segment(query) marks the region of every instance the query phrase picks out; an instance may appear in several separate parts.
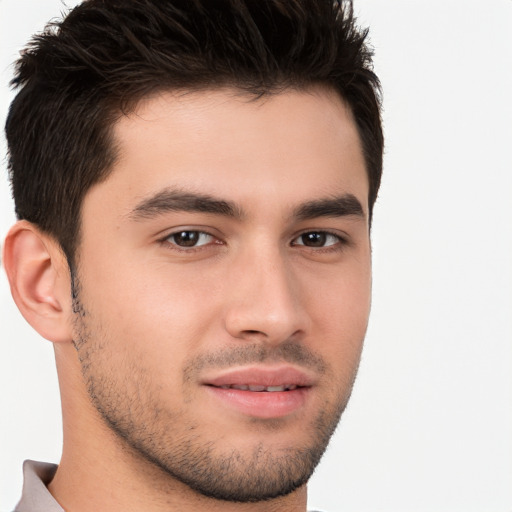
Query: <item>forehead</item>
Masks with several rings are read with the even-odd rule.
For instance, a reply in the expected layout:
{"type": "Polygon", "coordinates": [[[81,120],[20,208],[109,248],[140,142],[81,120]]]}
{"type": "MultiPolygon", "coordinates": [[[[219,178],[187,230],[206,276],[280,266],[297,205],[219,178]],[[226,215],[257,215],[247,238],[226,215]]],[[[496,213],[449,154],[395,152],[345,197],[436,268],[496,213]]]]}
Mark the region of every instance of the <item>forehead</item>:
{"type": "Polygon", "coordinates": [[[281,204],[304,202],[317,196],[348,192],[356,195],[367,210],[367,180],[360,139],[350,110],[336,93],[327,89],[292,90],[256,99],[232,89],[191,92],[164,92],[141,101],[133,112],[120,118],[112,129],[118,157],[107,180],[93,187],[89,195],[99,195],[96,189],[102,189],[110,204],[116,204],[122,210],[129,209],[143,198],[166,188],[180,189],[213,195],[249,205],[259,198],[267,203],[272,200],[281,204]]]}

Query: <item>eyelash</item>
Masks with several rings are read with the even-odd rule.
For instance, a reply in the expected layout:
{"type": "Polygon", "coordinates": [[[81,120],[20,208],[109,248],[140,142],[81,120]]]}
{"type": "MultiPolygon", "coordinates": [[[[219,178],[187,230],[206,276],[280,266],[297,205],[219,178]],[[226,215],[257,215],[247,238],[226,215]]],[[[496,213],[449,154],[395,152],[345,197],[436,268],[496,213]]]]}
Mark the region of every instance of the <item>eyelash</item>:
{"type": "MultiPolygon", "coordinates": [[[[205,231],[190,229],[182,229],[169,234],[159,240],[161,244],[180,252],[190,253],[202,250],[206,247],[212,245],[225,245],[213,235],[205,231]],[[205,242],[200,245],[182,246],[178,245],[176,241],[172,242],[171,239],[182,234],[195,234],[198,238],[205,237],[211,238],[213,242],[205,242]]],[[[341,251],[345,246],[349,245],[349,241],[344,237],[338,233],[323,229],[313,230],[310,229],[303,232],[294,237],[291,243],[291,247],[302,247],[306,249],[314,250],[316,253],[341,251]],[[319,247],[309,246],[304,243],[297,243],[296,241],[307,235],[319,235],[336,239],[336,241],[328,245],[323,245],[319,247]]]]}

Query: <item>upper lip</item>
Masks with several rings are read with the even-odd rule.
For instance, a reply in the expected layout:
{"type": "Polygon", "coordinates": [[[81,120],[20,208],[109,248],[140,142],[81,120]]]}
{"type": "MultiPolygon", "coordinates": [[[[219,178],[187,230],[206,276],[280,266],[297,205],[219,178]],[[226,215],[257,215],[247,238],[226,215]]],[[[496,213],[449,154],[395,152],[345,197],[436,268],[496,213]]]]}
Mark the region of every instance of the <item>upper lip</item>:
{"type": "Polygon", "coordinates": [[[277,366],[255,366],[229,369],[212,375],[206,376],[202,379],[202,384],[216,387],[229,386],[262,386],[266,387],[273,386],[284,386],[311,387],[315,382],[314,376],[308,371],[288,365],[281,365],[277,366]]]}

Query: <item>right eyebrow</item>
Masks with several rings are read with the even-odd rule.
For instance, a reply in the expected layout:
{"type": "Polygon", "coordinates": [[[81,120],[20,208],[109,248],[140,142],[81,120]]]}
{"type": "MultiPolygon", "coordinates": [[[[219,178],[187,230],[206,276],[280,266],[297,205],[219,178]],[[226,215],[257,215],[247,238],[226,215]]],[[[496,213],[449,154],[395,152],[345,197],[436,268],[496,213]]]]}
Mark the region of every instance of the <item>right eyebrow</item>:
{"type": "Polygon", "coordinates": [[[243,217],[243,212],[235,203],[218,198],[209,195],[170,189],[165,189],[149,197],[144,199],[139,203],[130,211],[129,216],[132,220],[137,221],[150,219],[169,212],[176,212],[180,211],[205,213],[225,216],[240,219],[243,217]]]}
{"type": "Polygon", "coordinates": [[[307,220],[322,217],[343,217],[350,216],[364,220],[366,218],[362,204],[352,193],[347,193],[339,196],[335,196],[317,199],[307,202],[299,206],[295,213],[295,217],[300,220],[307,220]]]}

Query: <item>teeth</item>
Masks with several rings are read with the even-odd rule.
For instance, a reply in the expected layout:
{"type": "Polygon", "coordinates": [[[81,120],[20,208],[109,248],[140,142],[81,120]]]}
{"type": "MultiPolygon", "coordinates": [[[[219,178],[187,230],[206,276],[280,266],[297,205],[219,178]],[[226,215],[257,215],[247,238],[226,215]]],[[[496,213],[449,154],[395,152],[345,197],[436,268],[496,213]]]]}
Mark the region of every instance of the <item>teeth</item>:
{"type": "Polygon", "coordinates": [[[297,385],[286,385],[274,386],[252,385],[239,385],[233,384],[235,385],[222,385],[220,389],[233,389],[245,391],[249,390],[253,392],[280,392],[297,389],[297,385]]]}
{"type": "Polygon", "coordinates": [[[232,389],[243,390],[249,390],[249,386],[247,385],[232,385],[231,387],[232,389]]]}
{"type": "Polygon", "coordinates": [[[285,390],[285,386],[269,386],[265,389],[269,392],[278,392],[283,391],[285,390]]]}
{"type": "Polygon", "coordinates": [[[266,390],[266,388],[265,386],[257,385],[249,385],[248,387],[250,391],[262,392],[266,390]]]}

